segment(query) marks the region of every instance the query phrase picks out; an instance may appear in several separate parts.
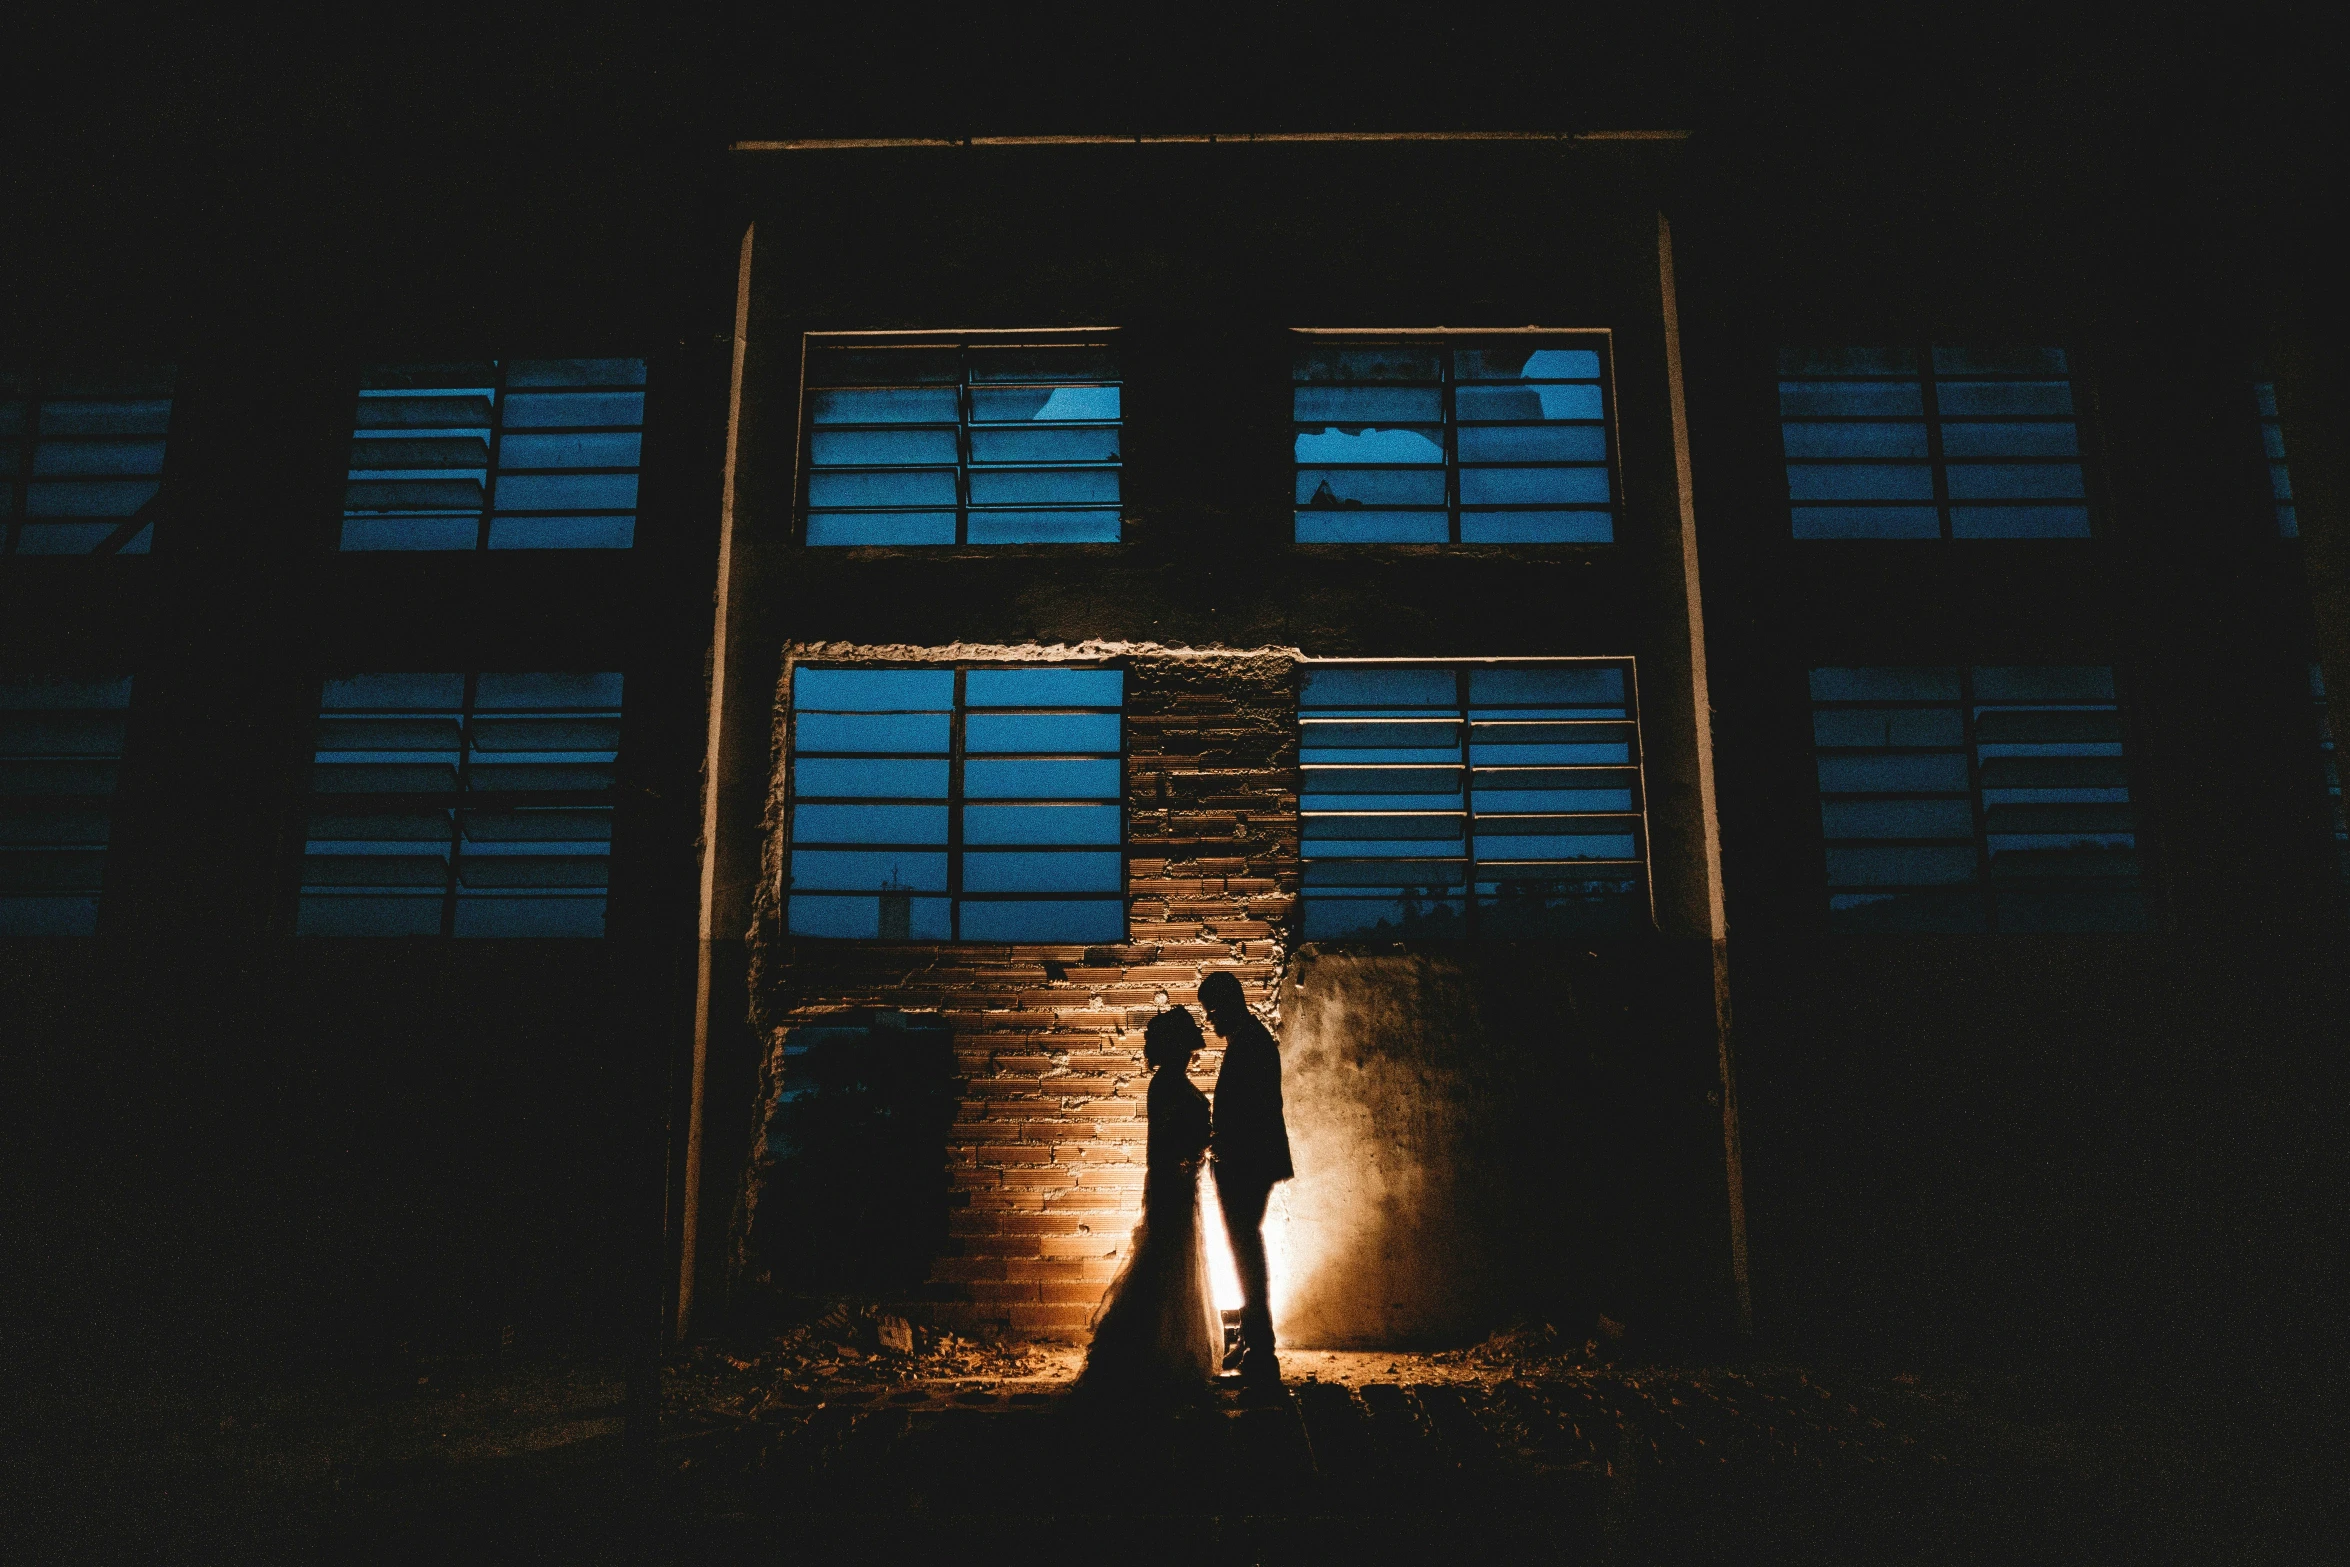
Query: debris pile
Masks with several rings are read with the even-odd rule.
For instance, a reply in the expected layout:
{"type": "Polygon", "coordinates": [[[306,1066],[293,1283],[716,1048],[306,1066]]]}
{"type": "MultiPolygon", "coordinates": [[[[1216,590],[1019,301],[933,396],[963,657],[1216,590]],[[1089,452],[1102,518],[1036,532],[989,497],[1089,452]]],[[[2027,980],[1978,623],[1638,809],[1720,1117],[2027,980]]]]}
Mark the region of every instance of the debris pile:
{"type": "Polygon", "coordinates": [[[1479,1344],[1465,1348],[1435,1351],[1421,1358],[1434,1365],[1525,1374],[1612,1365],[1624,1358],[1625,1326],[1602,1314],[1586,1334],[1568,1333],[1550,1322],[1525,1317],[1497,1330],[1479,1344]]]}
{"type": "Polygon", "coordinates": [[[664,1384],[664,1420],[695,1426],[779,1416],[820,1405],[842,1390],[942,1381],[1003,1382],[1074,1375],[1078,1357],[1065,1346],[1034,1343],[994,1335],[972,1336],[920,1325],[876,1303],[833,1302],[818,1315],[773,1332],[697,1346],[670,1366],[664,1384]]]}

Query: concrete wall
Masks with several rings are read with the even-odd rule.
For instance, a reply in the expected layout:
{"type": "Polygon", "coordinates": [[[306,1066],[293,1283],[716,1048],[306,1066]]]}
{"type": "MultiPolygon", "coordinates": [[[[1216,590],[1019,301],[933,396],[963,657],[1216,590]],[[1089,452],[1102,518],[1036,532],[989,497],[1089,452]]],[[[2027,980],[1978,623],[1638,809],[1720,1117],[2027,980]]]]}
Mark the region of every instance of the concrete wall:
{"type": "MultiPolygon", "coordinates": [[[[1284,1340],[1332,1347],[1457,1340],[1524,1304],[1513,1289],[1537,1257],[1589,1259],[1576,1244],[1593,1205],[1591,1147],[1579,1123],[1590,1109],[1546,1066],[1547,1039],[1493,1036],[1471,975],[1458,959],[1421,954],[1318,953],[1300,958],[1285,989],[1284,1087],[1298,1178],[1280,1189],[1268,1227],[1268,1243],[1283,1281],[1275,1323],[1284,1340]],[[1548,1166],[1531,1190],[1525,1179],[1537,1163],[1548,1166]],[[1533,1140],[1545,1157],[1528,1160],[1533,1140]]],[[[1540,991],[1544,975],[1526,975],[1527,989],[1540,991]]],[[[1554,985],[1549,998],[1563,1006],[1568,998],[1554,985]]]]}

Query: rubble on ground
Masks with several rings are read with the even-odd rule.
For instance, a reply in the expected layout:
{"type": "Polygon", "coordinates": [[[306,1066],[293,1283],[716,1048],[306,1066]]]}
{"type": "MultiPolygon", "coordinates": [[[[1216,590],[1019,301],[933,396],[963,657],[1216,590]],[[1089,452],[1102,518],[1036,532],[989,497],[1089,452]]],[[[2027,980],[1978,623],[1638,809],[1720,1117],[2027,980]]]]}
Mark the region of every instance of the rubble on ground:
{"type": "MultiPolygon", "coordinates": [[[[1569,1333],[1543,1320],[1515,1322],[1475,1346],[1426,1353],[1296,1352],[1283,1357],[1292,1392],[1327,1416],[1453,1429],[1445,1440],[1542,1466],[1612,1472],[1628,1461],[1675,1470],[1833,1468],[1933,1459],[1931,1411],[1912,1378],[1866,1385],[1793,1366],[1674,1366],[1638,1361],[1626,1354],[1623,1328],[1604,1319],[1592,1331],[1569,1333]]],[[[919,1325],[879,1304],[833,1303],[801,1323],[695,1348],[670,1367],[664,1390],[664,1431],[723,1441],[737,1463],[811,1462],[832,1447],[816,1434],[937,1408],[1043,1410],[1057,1405],[1083,1363],[1075,1347],[919,1325]]]]}
{"type": "Polygon", "coordinates": [[[915,1323],[881,1305],[842,1302],[805,1321],[763,1335],[739,1335],[693,1348],[670,1366],[664,1380],[664,1424],[680,1420],[688,1428],[709,1422],[780,1417],[789,1411],[821,1407],[835,1391],[943,1381],[989,1384],[1073,1376],[1082,1356],[1069,1346],[1038,1343],[999,1336],[968,1335],[915,1323]]]}

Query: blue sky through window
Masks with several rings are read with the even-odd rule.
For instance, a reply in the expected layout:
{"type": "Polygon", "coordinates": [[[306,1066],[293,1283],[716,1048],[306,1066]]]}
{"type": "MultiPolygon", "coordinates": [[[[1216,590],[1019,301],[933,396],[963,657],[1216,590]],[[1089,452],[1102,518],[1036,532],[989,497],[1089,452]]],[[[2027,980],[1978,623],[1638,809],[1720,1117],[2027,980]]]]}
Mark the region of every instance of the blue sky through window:
{"type": "Polygon", "coordinates": [[[879,669],[802,666],[793,672],[788,927],[797,936],[894,940],[1082,942],[1117,941],[1125,932],[1121,734],[1123,675],[1118,669],[996,666],[879,669]]]}
{"type": "Polygon", "coordinates": [[[1780,354],[1780,399],[1786,477],[1795,537],[1805,539],[1972,539],[2089,537],[2090,523],[2070,362],[2063,348],[1980,349],[1937,345],[1918,347],[1783,349],[1780,354]]]}
{"type": "Polygon", "coordinates": [[[814,546],[1084,543],[1117,542],[1122,530],[1122,389],[1116,352],[1104,343],[981,341],[952,344],[856,345],[811,338],[806,361],[806,434],[802,477],[806,542],[814,546]]]}
{"type": "Polygon", "coordinates": [[[1294,527],[1298,543],[1587,543],[1613,540],[1613,496],[1601,355],[1596,347],[1530,337],[1481,343],[1434,340],[1384,344],[1317,341],[1293,356],[1294,527]]]}
{"type": "Polygon", "coordinates": [[[386,366],[367,371],[358,396],[340,543],[344,551],[581,548],[628,548],[634,540],[644,418],[645,362],[637,359],[562,359],[386,366]]]}
{"type": "Polygon", "coordinates": [[[1810,672],[1815,747],[1826,852],[1830,927],[1846,932],[2133,930],[2146,926],[2137,832],[2112,671],[2102,666],[1823,667],[1810,672]]]}
{"type": "Polygon", "coordinates": [[[1305,933],[1310,937],[1476,935],[1503,938],[1628,929],[1647,920],[1639,745],[1628,663],[1584,662],[1575,664],[1313,665],[1307,669],[1300,704],[1305,933]]]}
{"type": "Polygon", "coordinates": [[[153,525],[161,500],[167,434],[172,414],[175,374],[168,366],[134,372],[33,376],[0,372],[0,531],[0,555],[145,554],[153,547],[153,525]]]}
{"type": "Polygon", "coordinates": [[[618,752],[623,678],[618,673],[490,673],[367,674],[326,681],[318,720],[298,931],[303,934],[353,936],[602,936],[609,876],[612,779],[618,752]]]}

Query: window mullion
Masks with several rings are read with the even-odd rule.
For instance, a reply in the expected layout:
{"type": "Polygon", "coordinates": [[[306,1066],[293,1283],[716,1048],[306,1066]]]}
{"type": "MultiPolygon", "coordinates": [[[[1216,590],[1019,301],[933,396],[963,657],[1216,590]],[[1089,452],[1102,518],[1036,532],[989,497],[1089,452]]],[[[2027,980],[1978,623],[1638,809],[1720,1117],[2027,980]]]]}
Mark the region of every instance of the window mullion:
{"type": "Polygon", "coordinates": [[[1977,720],[1972,666],[1958,666],[1963,737],[1964,742],[1980,891],[1986,930],[1995,933],[1998,929],[1996,897],[1993,884],[1987,825],[1987,809],[1981,781],[1982,770],[1977,737],[1977,720]]]}
{"type": "Polygon", "coordinates": [[[1640,883],[1641,901],[1652,927],[1656,924],[1645,762],[1645,737],[1635,667],[1621,664],[1624,693],[1624,710],[1630,729],[1628,750],[1633,793],[1634,854],[1640,883]]]}
{"type": "Polygon", "coordinates": [[[487,466],[484,477],[483,509],[477,535],[477,551],[488,550],[496,502],[496,490],[499,474],[506,396],[507,360],[502,358],[492,362],[491,403],[487,466]]]}
{"type": "Polygon", "coordinates": [[[1444,440],[1444,508],[1447,542],[1457,544],[1461,542],[1461,467],[1460,400],[1452,394],[1459,377],[1453,374],[1453,347],[1448,343],[1437,359],[1437,414],[1444,422],[1441,432],[1444,440]]]}
{"type": "Polygon", "coordinates": [[[1117,715],[1118,768],[1116,806],[1118,865],[1119,932],[1121,941],[1131,940],[1131,869],[1128,783],[1130,774],[1128,730],[1125,720],[1128,707],[1130,666],[1121,663],[1117,715]]]}
{"type": "Polygon", "coordinates": [[[963,841],[962,820],[966,678],[967,666],[959,665],[955,668],[952,695],[947,812],[948,853],[947,858],[947,892],[950,920],[950,940],[961,940],[960,920],[963,882],[963,841]]]}
{"type": "Polygon", "coordinates": [[[453,937],[458,889],[462,873],[462,855],[467,802],[470,798],[470,769],[473,752],[472,729],[477,706],[479,674],[469,672],[464,678],[462,704],[460,715],[457,796],[451,812],[451,828],[449,870],[444,886],[440,933],[444,937],[453,937]]]}
{"type": "Polygon", "coordinates": [[[781,754],[785,760],[783,814],[777,881],[775,891],[778,907],[784,911],[783,922],[785,937],[790,935],[790,903],[796,823],[796,799],[801,781],[797,737],[799,712],[796,659],[787,659],[783,678],[786,695],[785,726],[781,754]]]}
{"type": "MultiPolygon", "coordinates": [[[[956,518],[955,541],[957,545],[967,545],[971,492],[971,466],[973,453],[972,422],[975,410],[971,381],[970,347],[967,343],[958,349],[958,417],[957,421],[956,518]]],[[[960,734],[962,673],[958,668],[956,690],[956,734],[960,734]]]]}
{"type": "Polygon", "coordinates": [[[1460,773],[1463,807],[1464,930],[1473,939],[1478,933],[1478,861],[1474,799],[1474,774],[1471,762],[1470,742],[1469,671],[1465,666],[1455,668],[1456,706],[1460,717],[1459,742],[1461,749],[1460,773]]]}
{"type": "Polygon", "coordinates": [[[1941,538],[1950,541],[1954,534],[1937,384],[1934,372],[1932,344],[1919,345],[1919,379],[1928,451],[1929,467],[1941,538]]]}

